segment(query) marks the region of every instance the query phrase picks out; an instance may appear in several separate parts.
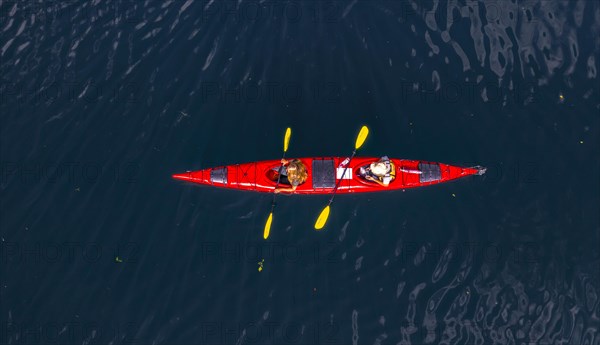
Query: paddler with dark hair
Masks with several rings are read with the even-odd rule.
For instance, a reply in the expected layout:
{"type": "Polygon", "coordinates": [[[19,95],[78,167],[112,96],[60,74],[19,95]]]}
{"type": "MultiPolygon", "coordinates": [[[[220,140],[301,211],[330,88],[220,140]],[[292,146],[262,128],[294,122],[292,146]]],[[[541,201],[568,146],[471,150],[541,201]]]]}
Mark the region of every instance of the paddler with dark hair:
{"type": "Polygon", "coordinates": [[[287,175],[287,179],[292,187],[276,188],[273,193],[288,192],[295,192],[297,186],[305,182],[308,176],[307,170],[305,165],[298,159],[291,160],[291,161],[282,158],[281,162],[285,171],[282,171],[282,175],[287,175]]]}

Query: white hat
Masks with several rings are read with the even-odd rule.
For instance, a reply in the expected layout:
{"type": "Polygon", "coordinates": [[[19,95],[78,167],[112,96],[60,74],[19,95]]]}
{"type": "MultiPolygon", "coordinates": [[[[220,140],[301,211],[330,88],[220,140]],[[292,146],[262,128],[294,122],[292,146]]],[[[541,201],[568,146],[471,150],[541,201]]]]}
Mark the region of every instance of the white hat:
{"type": "Polygon", "coordinates": [[[388,172],[388,170],[386,164],[383,162],[376,162],[369,165],[372,173],[375,175],[379,176],[383,176],[387,174],[388,172]]]}

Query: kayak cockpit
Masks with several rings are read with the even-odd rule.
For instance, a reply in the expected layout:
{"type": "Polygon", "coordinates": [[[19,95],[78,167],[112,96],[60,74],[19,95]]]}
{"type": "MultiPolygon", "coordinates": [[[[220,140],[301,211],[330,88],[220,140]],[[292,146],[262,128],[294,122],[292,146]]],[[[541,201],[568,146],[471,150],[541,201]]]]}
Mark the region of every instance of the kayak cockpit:
{"type": "Polygon", "coordinates": [[[281,185],[286,185],[291,186],[291,184],[288,179],[285,169],[285,167],[282,168],[281,166],[277,166],[267,170],[266,175],[267,179],[271,181],[275,184],[279,181],[280,186],[281,185]]]}
{"type": "Polygon", "coordinates": [[[360,182],[368,185],[377,186],[381,184],[374,180],[375,179],[382,183],[386,187],[393,183],[396,179],[396,167],[394,163],[390,160],[384,161],[387,166],[387,170],[383,176],[374,174],[371,170],[371,164],[381,162],[381,160],[376,160],[370,163],[360,166],[357,170],[356,174],[359,178],[360,182]]]}

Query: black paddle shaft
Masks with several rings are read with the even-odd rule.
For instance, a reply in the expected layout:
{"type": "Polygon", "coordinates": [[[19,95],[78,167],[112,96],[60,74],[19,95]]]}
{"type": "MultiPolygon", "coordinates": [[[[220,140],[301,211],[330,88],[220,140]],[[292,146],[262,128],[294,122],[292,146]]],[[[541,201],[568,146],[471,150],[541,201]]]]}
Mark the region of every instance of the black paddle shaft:
{"type": "MultiPolygon", "coordinates": [[[[275,191],[278,187],[280,183],[282,170],[284,166],[283,162],[279,167],[278,172],[278,177],[276,185],[274,190],[273,193],[272,204],[271,211],[272,213],[275,206],[275,198],[276,194],[275,191]]],[[[282,157],[282,160],[285,159],[285,151],[282,157]]]]}
{"type": "Polygon", "coordinates": [[[336,194],[338,188],[342,181],[349,166],[357,151],[355,148],[348,162],[345,167],[341,177],[337,183],[332,193],[332,195],[329,201],[328,205],[332,205],[331,204],[333,201],[336,194]]]}

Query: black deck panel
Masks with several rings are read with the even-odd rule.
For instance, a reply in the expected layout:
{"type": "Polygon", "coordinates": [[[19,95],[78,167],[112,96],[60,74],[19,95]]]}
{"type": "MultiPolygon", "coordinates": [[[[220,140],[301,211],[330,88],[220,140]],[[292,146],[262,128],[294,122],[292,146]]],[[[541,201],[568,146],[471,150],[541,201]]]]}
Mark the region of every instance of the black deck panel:
{"type": "Polygon", "coordinates": [[[312,172],[313,188],[335,188],[335,169],[333,160],[313,160],[312,165],[312,172]]]}
{"type": "Polygon", "coordinates": [[[221,183],[226,184],[227,182],[227,176],[228,172],[227,167],[224,167],[220,168],[215,168],[211,169],[210,174],[210,179],[212,183],[221,183]]]}
{"type": "Polygon", "coordinates": [[[441,170],[439,165],[434,163],[433,164],[425,163],[419,163],[418,167],[421,172],[420,177],[420,181],[421,183],[426,182],[431,182],[441,180],[441,170]]]}

